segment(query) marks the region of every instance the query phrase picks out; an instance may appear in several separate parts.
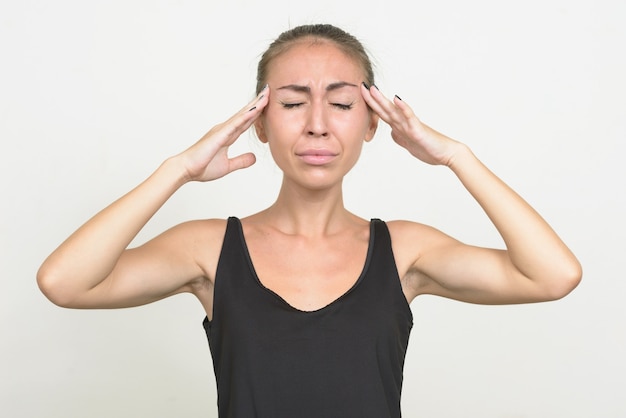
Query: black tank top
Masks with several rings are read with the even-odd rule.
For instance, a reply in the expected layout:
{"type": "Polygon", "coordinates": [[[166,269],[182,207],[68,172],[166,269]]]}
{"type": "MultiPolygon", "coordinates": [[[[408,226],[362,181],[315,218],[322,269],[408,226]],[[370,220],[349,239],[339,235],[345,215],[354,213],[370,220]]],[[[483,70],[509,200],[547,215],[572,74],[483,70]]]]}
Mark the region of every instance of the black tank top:
{"type": "Polygon", "coordinates": [[[405,355],[412,326],[412,314],[403,292],[392,252],[390,236],[386,224],[378,219],[371,220],[368,253],[362,273],[351,289],[329,305],[312,312],[301,311],[291,306],[278,295],[262,285],[256,274],[250,258],[239,219],[231,217],[228,222],[215,279],[213,317],[210,322],[206,317],[203,323],[209,342],[217,384],[219,417],[244,418],[252,417],[269,418],[366,418],[401,417],[400,400],[405,355]]]}

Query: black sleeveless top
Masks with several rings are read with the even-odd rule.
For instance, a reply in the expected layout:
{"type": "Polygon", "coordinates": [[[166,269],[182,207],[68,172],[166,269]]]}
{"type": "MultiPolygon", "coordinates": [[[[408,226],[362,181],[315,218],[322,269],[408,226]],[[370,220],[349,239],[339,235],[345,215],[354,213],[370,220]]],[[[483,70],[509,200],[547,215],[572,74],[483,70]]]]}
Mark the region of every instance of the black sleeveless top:
{"type": "Polygon", "coordinates": [[[392,251],[389,233],[385,222],[375,219],[371,221],[368,253],[362,273],[351,289],[329,305],[313,312],[299,311],[262,284],[256,274],[250,258],[239,219],[231,217],[228,222],[215,279],[213,317],[210,322],[206,317],[203,323],[209,342],[217,385],[219,417],[299,418],[401,417],[400,400],[405,355],[412,326],[412,314],[402,290],[392,251]]]}

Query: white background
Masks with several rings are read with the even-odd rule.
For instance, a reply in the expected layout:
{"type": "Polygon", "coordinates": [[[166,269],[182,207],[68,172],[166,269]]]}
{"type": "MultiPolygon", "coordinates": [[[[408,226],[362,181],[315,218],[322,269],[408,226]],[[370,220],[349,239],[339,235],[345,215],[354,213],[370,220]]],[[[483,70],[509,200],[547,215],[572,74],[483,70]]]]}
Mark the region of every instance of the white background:
{"type": "MultiPolygon", "coordinates": [[[[623,391],[626,386],[624,279],[626,94],[626,3],[616,0],[527,0],[523,2],[476,0],[348,2],[321,0],[302,4],[292,1],[12,1],[0,2],[0,414],[4,417],[216,417],[216,397],[210,355],[201,322],[205,314],[191,295],[181,295],[149,306],[116,311],[78,311],[61,309],[49,303],[37,289],[34,275],[42,261],[63,239],[89,217],[149,175],[163,159],[186,148],[211,127],[239,109],[253,96],[255,69],[260,54],[277,34],[298,24],[324,22],[339,25],[361,39],[375,58],[379,89],[390,95],[399,94],[429,125],[468,144],[483,161],[538,209],[580,258],[585,272],[582,284],[568,297],[553,303],[495,307],[477,306],[430,297],[419,298],[412,304],[415,320],[405,371],[403,410],[406,417],[550,417],[626,417],[623,391]]],[[[374,141],[366,145],[361,161],[346,180],[346,204],[363,218],[408,219],[431,224],[468,243],[501,247],[501,240],[480,209],[447,169],[423,165],[391,142],[387,127],[382,125],[374,141]]],[[[257,165],[214,183],[186,185],[150,222],[134,243],[140,243],[174,224],[194,218],[245,216],[271,204],[281,179],[266,149],[247,133],[234,148],[257,153],[257,165]]]]}

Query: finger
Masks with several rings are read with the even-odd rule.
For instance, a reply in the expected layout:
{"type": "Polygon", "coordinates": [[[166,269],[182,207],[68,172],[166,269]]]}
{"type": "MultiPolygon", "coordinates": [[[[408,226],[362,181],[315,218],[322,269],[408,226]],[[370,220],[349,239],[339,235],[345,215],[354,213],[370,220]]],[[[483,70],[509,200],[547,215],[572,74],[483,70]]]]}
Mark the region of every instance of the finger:
{"type": "Polygon", "coordinates": [[[269,86],[270,85],[266,84],[256,97],[250,102],[241,109],[234,117],[236,119],[240,119],[240,122],[244,123],[249,121],[250,119],[255,120],[262,112],[265,107],[269,101],[269,86]],[[242,116],[242,118],[238,118],[238,116],[242,116]]]}
{"type": "Polygon", "coordinates": [[[361,92],[364,99],[370,108],[382,119],[387,122],[388,115],[387,113],[380,104],[378,100],[375,99],[373,95],[375,91],[379,93],[378,89],[373,85],[368,87],[364,82],[361,87],[361,92]]]}
{"type": "Polygon", "coordinates": [[[413,126],[415,122],[419,122],[419,120],[414,113],[411,107],[397,95],[394,96],[392,100],[387,99],[379,90],[373,92],[373,98],[379,101],[381,107],[387,118],[385,121],[393,128],[406,130],[413,126]]]}
{"type": "Polygon", "coordinates": [[[267,105],[269,101],[269,87],[267,84],[256,97],[228,120],[223,124],[231,143],[249,128],[251,127],[256,120],[261,115],[263,110],[267,105]]]}
{"type": "Polygon", "coordinates": [[[269,84],[266,84],[261,90],[257,96],[246,106],[240,110],[244,112],[247,110],[248,112],[256,110],[260,107],[262,109],[267,104],[269,95],[269,84]]]}
{"type": "Polygon", "coordinates": [[[399,112],[395,102],[395,96],[393,101],[389,99],[375,86],[373,86],[372,96],[382,109],[382,111],[390,118],[399,112]]]}
{"type": "Polygon", "coordinates": [[[415,115],[415,114],[410,106],[405,102],[397,95],[395,95],[393,100],[396,107],[400,109],[406,118],[409,119],[416,116],[415,115]]]}
{"type": "Polygon", "coordinates": [[[256,162],[256,156],[252,153],[246,153],[229,159],[229,172],[250,167],[256,162]]]}
{"type": "Polygon", "coordinates": [[[394,102],[388,99],[377,87],[378,86],[373,85],[370,89],[370,95],[375,105],[374,105],[378,115],[388,124],[393,125],[401,122],[404,118],[399,112],[394,102]]]}

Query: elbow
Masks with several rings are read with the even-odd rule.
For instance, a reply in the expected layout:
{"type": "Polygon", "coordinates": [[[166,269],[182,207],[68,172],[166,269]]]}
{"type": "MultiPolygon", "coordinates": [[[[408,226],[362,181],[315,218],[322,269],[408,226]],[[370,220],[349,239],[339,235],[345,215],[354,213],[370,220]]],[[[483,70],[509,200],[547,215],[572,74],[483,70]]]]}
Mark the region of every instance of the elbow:
{"type": "Polygon", "coordinates": [[[45,297],[54,304],[60,307],[68,308],[72,308],[71,299],[69,296],[63,280],[50,268],[45,265],[43,265],[37,273],[36,279],[38,287],[45,297]]]}
{"type": "Polygon", "coordinates": [[[567,266],[562,268],[560,272],[554,275],[550,285],[546,291],[546,300],[558,300],[563,298],[569,294],[578,286],[582,279],[583,272],[582,267],[579,262],[576,260],[567,266]]]}

